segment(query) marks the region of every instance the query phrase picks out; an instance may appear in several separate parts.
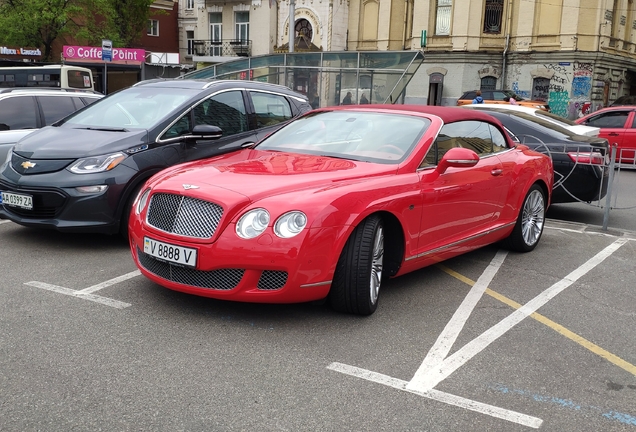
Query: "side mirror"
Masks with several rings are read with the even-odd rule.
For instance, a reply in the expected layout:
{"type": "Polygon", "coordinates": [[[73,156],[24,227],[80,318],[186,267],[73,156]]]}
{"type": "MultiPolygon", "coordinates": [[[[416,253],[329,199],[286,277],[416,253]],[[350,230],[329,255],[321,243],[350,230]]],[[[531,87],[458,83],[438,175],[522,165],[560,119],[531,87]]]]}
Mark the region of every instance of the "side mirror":
{"type": "Polygon", "coordinates": [[[479,162],[480,158],[475,151],[465,148],[460,148],[456,147],[451,149],[446,152],[437,167],[437,171],[442,174],[450,167],[460,168],[471,167],[475,166],[479,162]]]}
{"type": "Polygon", "coordinates": [[[207,125],[196,125],[190,134],[185,137],[191,139],[216,139],[220,138],[223,134],[222,129],[217,126],[207,125]]]}

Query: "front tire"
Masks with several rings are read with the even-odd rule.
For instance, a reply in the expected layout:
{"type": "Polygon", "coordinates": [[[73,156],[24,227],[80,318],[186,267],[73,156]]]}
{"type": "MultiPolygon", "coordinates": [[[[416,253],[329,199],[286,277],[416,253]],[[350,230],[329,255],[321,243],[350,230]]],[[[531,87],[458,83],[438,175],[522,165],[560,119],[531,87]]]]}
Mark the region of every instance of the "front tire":
{"type": "Polygon", "coordinates": [[[127,243],[129,242],[129,222],[132,209],[134,202],[140,191],[144,183],[144,182],[135,187],[132,193],[128,197],[120,219],[119,232],[120,237],[127,243]]]}
{"type": "Polygon", "coordinates": [[[384,252],[384,228],[382,218],[377,215],[372,215],[363,221],[353,232],[344,247],[337,265],[329,296],[329,301],[332,308],[337,311],[361,315],[371,315],[377,307],[382,276],[384,252]]]}
{"type": "Polygon", "coordinates": [[[521,252],[528,252],[533,250],[538,243],[542,234],[545,222],[546,204],[545,195],[541,187],[533,184],[525,198],[514,229],[510,235],[504,242],[505,246],[511,250],[521,252]]]}

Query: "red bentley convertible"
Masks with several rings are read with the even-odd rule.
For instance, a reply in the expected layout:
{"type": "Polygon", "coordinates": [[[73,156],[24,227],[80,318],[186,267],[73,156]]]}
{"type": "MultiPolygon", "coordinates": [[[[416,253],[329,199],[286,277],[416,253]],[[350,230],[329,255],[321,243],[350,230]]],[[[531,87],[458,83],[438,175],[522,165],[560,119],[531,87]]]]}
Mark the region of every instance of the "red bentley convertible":
{"type": "Polygon", "coordinates": [[[164,287],[196,295],[238,301],[276,303],[303,302],[327,298],[334,309],[367,316],[376,310],[382,279],[404,274],[500,240],[513,251],[532,251],[541,237],[553,182],[551,159],[508,140],[500,123],[488,114],[451,107],[377,105],[324,108],[299,118],[252,147],[210,159],[174,166],[152,177],[142,189],[133,206],[129,229],[132,255],[142,274],[164,287]]]}

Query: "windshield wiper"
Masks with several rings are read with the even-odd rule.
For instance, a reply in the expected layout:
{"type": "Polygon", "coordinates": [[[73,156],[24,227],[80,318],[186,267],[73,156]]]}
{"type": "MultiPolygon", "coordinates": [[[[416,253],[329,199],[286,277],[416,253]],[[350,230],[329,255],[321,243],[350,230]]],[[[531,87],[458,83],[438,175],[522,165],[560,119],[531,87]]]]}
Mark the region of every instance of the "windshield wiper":
{"type": "Polygon", "coordinates": [[[101,131],[118,132],[129,132],[129,130],[124,128],[110,127],[86,127],[82,128],[75,128],[73,129],[93,130],[101,131]]]}

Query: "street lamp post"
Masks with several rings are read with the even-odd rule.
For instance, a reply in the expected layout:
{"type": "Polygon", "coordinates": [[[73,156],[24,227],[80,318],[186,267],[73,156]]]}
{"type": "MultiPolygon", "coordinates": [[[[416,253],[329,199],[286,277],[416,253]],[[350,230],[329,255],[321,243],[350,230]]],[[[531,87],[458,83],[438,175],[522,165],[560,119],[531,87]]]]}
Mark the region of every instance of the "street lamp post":
{"type": "Polygon", "coordinates": [[[295,0],[290,0],[289,21],[289,52],[292,53],[294,52],[295,32],[295,0]]]}

